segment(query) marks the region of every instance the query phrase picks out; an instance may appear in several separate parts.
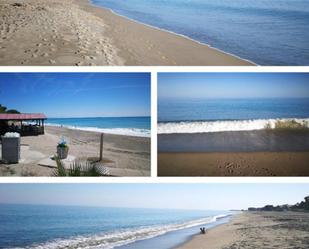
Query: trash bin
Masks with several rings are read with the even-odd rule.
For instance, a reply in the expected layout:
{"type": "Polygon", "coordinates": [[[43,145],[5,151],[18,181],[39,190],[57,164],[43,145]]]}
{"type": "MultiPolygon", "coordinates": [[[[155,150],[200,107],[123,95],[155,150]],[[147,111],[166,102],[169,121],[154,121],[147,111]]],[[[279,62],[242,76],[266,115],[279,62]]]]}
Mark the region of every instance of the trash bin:
{"type": "Polygon", "coordinates": [[[20,134],[18,133],[11,133],[9,132],[2,136],[2,160],[8,163],[18,163],[20,158],[20,134]]]}

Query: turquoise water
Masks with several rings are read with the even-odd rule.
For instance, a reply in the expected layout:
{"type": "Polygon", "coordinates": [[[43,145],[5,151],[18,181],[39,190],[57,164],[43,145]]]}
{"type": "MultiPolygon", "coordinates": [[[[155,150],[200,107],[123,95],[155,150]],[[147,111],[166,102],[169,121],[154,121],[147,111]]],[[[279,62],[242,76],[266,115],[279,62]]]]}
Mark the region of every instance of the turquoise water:
{"type": "Polygon", "coordinates": [[[150,128],[151,124],[150,117],[94,117],[92,118],[47,118],[49,119],[45,122],[50,125],[62,126],[70,128],[102,132],[116,134],[128,135],[141,136],[150,136],[150,128]]]}
{"type": "Polygon", "coordinates": [[[268,123],[274,128],[276,120],[293,120],[300,123],[306,123],[309,125],[309,98],[287,98],[283,99],[275,98],[270,99],[262,98],[258,99],[251,98],[247,99],[159,99],[158,104],[158,133],[194,133],[209,132],[228,131],[255,130],[264,129],[268,123]]]}
{"type": "Polygon", "coordinates": [[[116,13],[146,24],[187,36],[197,41],[208,44],[216,48],[254,62],[261,65],[309,65],[309,34],[308,30],[309,22],[309,1],[305,0],[219,0],[129,0],[124,1],[120,0],[92,0],[93,4],[111,9],[116,13]]]}
{"type": "Polygon", "coordinates": [[[158,106],[158,120],[163,122],[170,121],[201,121],[206,120],[210,121],[225,120],[238,120],[261,119],[290,118],[309,118],[309,98],[288,98],[284,99],[274,98],[249,98],[247,99],[243,98],[241,99],[164,99],[159,99],[158,106]]]}
{"type": "Polygon", "coordinates": [[[174,210],[138,209],[64,206],[22,205],[12,205],[0,204],[0,248],[12,248],[16,247],[21,248],[91,248],[95,249],[102,248],[112,248],[122,246],[126,248],[144,248],[148,240],[152,244],[151,239],[156,239],[158,244],[157,248],[171,248],[189,236],[199,231],[199,226],[212,226],[228,221],[219,215],[228,215],[232,212],[220,211],[196,211],[174,210]],[[175,232],[179,236],[172,236],[175,232]]]}

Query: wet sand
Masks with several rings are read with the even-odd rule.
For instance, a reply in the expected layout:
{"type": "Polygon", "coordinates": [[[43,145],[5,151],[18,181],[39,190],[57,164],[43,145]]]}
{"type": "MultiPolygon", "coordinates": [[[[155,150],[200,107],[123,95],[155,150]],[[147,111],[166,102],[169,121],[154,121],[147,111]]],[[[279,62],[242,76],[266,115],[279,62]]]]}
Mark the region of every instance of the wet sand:
{"type": "Polygon", "coordinates": [[[245,212],[233,218],[231,222],[214,228],[207,231],[205,235],[198,234],[189,241],[177,249],[200,249],[204,248],[215,249],[233,249],[240,248],[249,249],[272,248],[296,248],[303,249],[308,248],[309,240],[308,231],[309,233],[309,213],[295,212],[245,212]]]}
{"type": "MultiPolygon", "coordinates": [[[[69,149],[69,155],[79,158],[98,157],[99,153],[100,134],[96,132],[83,131],[49,126],[45,128],[45,135],[24,137],[21,138],[22,147],[27,147],[27,158],[26,158],[18,164],[12,164],[8,165],[4,164],[0,164],[0,175],[7,175],[34,176],[51,176],[54,170],[54,169],[39,165],[40,161],[53,155],[56,153],[56,147],[62,135],[68,141],[69,149]]],[[[150,138],[127,136],[120,135],[104,134],[103,151],[103,157],[116,163],[113,167],[115,167],[120,170],[140,173],[143,175],[150,175],[150,138]]]]}
{"type": "Polygon", "coordinates": [[[309,152],[222,152],[188,153],[162,153],[158,153],[158,175],[161,176],[309,176],[309,152]]]}
{"type": "Polygon", "coordinates": [[[307,130],[296,131],[282,130],[253,130],[251,131],[229,131],[221,132],[197,133],[159,134],[158,137],[158,148],[159,152],[266,152],[299,152],[297,151],[305,152],[309,152],[309,131],[307,130]]]}
{"type": "Polygon", "coordinates": [[[69,0],[65,1],[57,0],[44,1],[40,0],[17,0],[13,2],[9,0],[2,0],[0,4],[0,20],[2,24],[0,32],[0,65],[77,65],[81,66],[104,65],[185,65],[189,66],[198,65],[253,65],[251,63],[183,37],[138,23],[117,15],[107,9],[95,7],[86,0],[69,0]]]}
{"type": "Polygon", "coordinates": [[[255,131],[237,131],[206,133],[182,134],[162,134],[158,135],[158,175],[161,176],[309,176],[309,131],[287,131],[265,130],[257,130],[255,131]]]}
{"type": "Polygon", "coordinates": [[[122,61],[117,54],[117,50],[109,37],[105,35],[107,31],[106,26],[101,19],[88,12],[83,10],[72,0],[60,1],[62,0],[18,0],[14,1],[6,0],[2,0],[0,4],[0,23],[2,23],[0,33],[0,65],[83,65],[87,66],[96,65],[123,65],[122,61]]]}

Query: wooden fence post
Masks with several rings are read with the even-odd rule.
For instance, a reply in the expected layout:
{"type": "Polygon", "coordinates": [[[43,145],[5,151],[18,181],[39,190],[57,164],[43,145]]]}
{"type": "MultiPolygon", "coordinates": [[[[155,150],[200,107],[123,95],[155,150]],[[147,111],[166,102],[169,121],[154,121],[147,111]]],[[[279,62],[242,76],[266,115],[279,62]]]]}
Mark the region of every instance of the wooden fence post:
{"type": "Polygon", "coordinates": [[[101,133],[100,142],[100,161],[104,160],[103,159],[103,139],[104,133],[101,133]]]}

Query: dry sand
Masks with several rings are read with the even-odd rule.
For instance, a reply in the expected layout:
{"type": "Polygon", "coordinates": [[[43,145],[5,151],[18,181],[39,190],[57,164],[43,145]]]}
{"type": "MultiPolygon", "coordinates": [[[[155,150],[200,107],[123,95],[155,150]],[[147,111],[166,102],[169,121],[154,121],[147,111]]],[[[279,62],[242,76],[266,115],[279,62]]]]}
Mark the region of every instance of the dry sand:
{"type": "Polygon", "coordinates": [[[309,152],[220,152],[198,153],[162,153],[158,153],[158,175],[161,176],[309,176],[309,152]]]}
{"type": "Polygon", "coordinates": [[[116,65],[121,65],[122,61],[117,55],[117,51],[109,38],[105,36],[106,26],[101,19],[83,10],[72,0],[60,1],[62,0],[18,0],[14,1],[10,0],[1,0],[0,5],[0,18],[1,22],[0,39],[0,65],[116,65]]]}
{"type": "MultiPolygon", "coordinates": [[[[99,153],[100,134],[95,132],[83,131],[57,127],[45,127],[45,135],[36,136],[22,137],[21,141],[22,147],[28,147],[27,156],[28,158],[18,164],[4,165],[6,164],[0,164],[0,175],[42,176],[52,176],[54,169],[38,165],[41,160],[53,155],[56,153],[56,146],[63,134],[69,145],[69,154],[77,158],[98,157],[99,153]]],[[[135,172],[142,175],[150,175],[150,138],[127,136],[120,135],[104,134],[103,153],[103,157],[115,162],[114,167],[121,170],[135,172]]]]}
{"type": "Polygon", "coordinates": [[[295,212],[245,212],[233,218],[231,222],[211,229],[204,235],[196,235],[188,242],[178,248],[179,249],[235,249],[239,248],[250,249],[290,248],[296,248],[303,249],[308,248],[309,242],[309,213],[295,212]]]}
{"type": "Polygon", "coordinates": [[[253,65],[248,62],[180,36],[153,28],[147,26],[117,15],[108,10],[90,5],[88,0],[13,0],[0,0],[0,65],[124,65],[201,65],[253,65]]]}

